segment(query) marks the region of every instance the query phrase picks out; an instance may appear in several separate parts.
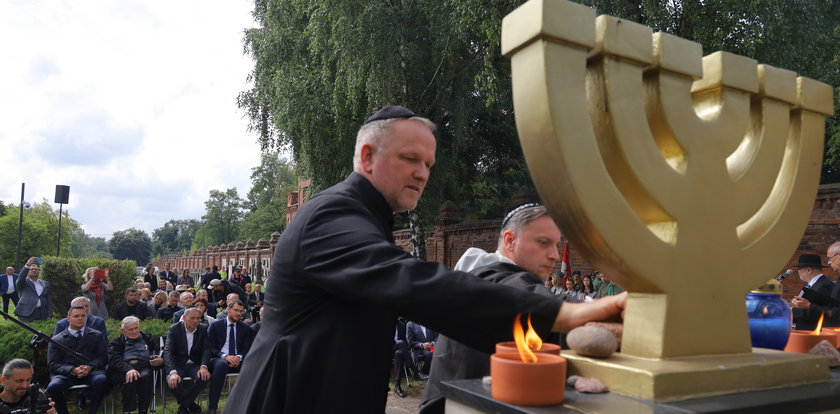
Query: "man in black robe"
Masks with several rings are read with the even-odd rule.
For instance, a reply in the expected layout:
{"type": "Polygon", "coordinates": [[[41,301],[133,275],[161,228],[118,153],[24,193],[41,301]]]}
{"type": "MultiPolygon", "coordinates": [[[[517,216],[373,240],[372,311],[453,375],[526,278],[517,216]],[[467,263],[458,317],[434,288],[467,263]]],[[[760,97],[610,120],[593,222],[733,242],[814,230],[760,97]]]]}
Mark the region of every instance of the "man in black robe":
{"type": "MultiPolygon", "coordinates": [[[[561,240],[561,233],[544,206],[534,203],[528,203],[517,207],[507,214],[502,223],[496,252],[489,253],[477,248],[469,248],[456,263],[455,269],[470,272],[482,279],[551,297],[555,295],[543,284],[560,260],[558,247],[561,240]]],[[[436,344],[430,376],[423,393],[420,413],[444,413],[444,399],[439,390],[439,382],[460,379],[480,378],[490,374],[489,353],[472,348],[445,335],[440,335],[436,344]]],[[[554,338],[542,338],[547,341],[554,338]]]]}
{"type": "Polygon", "coordinates": [[[393,213],[415,208],[435,160],[434,124],[402,107],[386,107],[367,119],[357,135],[353,173],[344,181],[316,195],[303,204],[277,244],[264,305],[266,317],[239,375],[250,381],[238,381],[226,404],[243,413],[284,413],[383,412],[386,403],[395,321],[398,314],[476,348],[490,351],[496,342],[512,340],[512,323],[517,314],[531,314],[534,327],[543,334],[551,330],[564,331],[592,320],[603,319],[622,312],[626,301],[625,294],[594,304],[565,304],[561,309],[559,299],[487,282],[466,273],[450,271],[438,263],[419,261],[392,242],[393,213]]]}

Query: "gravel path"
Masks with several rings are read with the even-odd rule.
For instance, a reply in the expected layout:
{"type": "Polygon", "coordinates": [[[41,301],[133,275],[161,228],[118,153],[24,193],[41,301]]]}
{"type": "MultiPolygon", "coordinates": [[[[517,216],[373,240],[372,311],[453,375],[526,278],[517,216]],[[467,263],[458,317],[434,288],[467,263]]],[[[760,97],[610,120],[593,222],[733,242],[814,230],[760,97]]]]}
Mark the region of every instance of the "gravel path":
{"type": "Polygon", "coordinates": [[[401,398],[392,391],[389,392],[385,413],[388,414],[414,414],[418,412],[418,408],[425,383],[426,382],[421,382],[413,381],[411,387],[403,387],[403,389],[406,394],[406,398],[401,398]]]}

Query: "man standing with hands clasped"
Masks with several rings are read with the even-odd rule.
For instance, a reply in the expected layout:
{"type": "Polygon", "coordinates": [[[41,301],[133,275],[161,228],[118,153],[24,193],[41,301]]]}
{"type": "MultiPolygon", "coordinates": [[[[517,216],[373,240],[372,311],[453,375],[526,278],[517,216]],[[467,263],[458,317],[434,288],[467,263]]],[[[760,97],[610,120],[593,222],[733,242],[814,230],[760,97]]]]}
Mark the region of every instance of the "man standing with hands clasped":
{"type": "Polygon", "coordinates": [[[402,107],[389,105],[367,119],[358,131],[351,175],[346,180],[318,194],[302,205],[276,246],[265,303],[266,317],[240,373],[247,381],[238,381],[227,402],[241,413],[293,413],[384,412],[397,314],[478,349],[490,351],[496,343],[512,339],[512,323],[517,314],[531,314],[533,327],[539,332],[566,331],[589,321],[609,318],[624,311],[626,294],[584,304],[562,304],[557,299],[481,280],[467,273],[449,271],[442,264],[418,260],[393,243],[393,213],[414,209],[427,183],[435,157],[434,123],[402,107]],[[347,341],[342,338],[364,338],[364,341],[347,341]]]}

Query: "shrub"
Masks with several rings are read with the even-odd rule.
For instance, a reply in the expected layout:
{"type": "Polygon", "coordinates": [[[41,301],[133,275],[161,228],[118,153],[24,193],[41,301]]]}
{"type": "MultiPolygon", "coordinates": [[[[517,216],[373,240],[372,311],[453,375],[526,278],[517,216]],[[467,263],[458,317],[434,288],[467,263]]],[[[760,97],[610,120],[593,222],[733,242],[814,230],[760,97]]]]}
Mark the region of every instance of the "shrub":
{"type": "Polygon", "coordinates": [[[82,274],[86,268],[95,266],[108,268],[114,291],[105,295],[106,305],[110,312],[118,302],[122,300],[122,292],[127,288],[134,285],[136,273],[135,261],[104,259],[100,258],[78,259],[59,257],[46,257],[41,265],[43,278],[50,284],[53,313],[55,317],[64,318],[72,298],[82,295],[81,286],[83,282],[82,274]]]}

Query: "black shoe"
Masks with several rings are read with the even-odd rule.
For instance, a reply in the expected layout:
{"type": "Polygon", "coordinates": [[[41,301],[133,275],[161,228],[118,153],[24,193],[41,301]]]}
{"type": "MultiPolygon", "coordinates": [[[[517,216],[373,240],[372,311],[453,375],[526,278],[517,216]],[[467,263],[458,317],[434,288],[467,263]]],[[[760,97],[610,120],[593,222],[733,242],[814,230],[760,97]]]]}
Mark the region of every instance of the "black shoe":
{"type": "Polygon", "coordinates": [[[414,375],[413,379],[419,381],[423,381],[428,380],[428,375],[422,373],[418,373],[414,375]]]}
{"type": "Polygon", "coordinates": [[[403,391],[399,385],[396,385],[393,389],[393,390],[399,397],[404,398],[406,397],[406,393],[403,391]]]}
{"type": "Polygon", "coordinates": [[[189,409],[183,406],[179,406],[178,411],[177,409],[177,414],[189,414],[189,409]]]}
{"type": "Polygon", "coordinates": [[[199,404],[198,404],[194,402],[190,404],[189,408],[189,412],[194,413],[201,413],[202,410],[199,404]]]}
{"type": "Polygon", "coordinates": [[[79,411],[84,411],[86,410],[88,406],[86,398],[82,395],[80,394],[77,398],[76,404],[79,411]]]}

